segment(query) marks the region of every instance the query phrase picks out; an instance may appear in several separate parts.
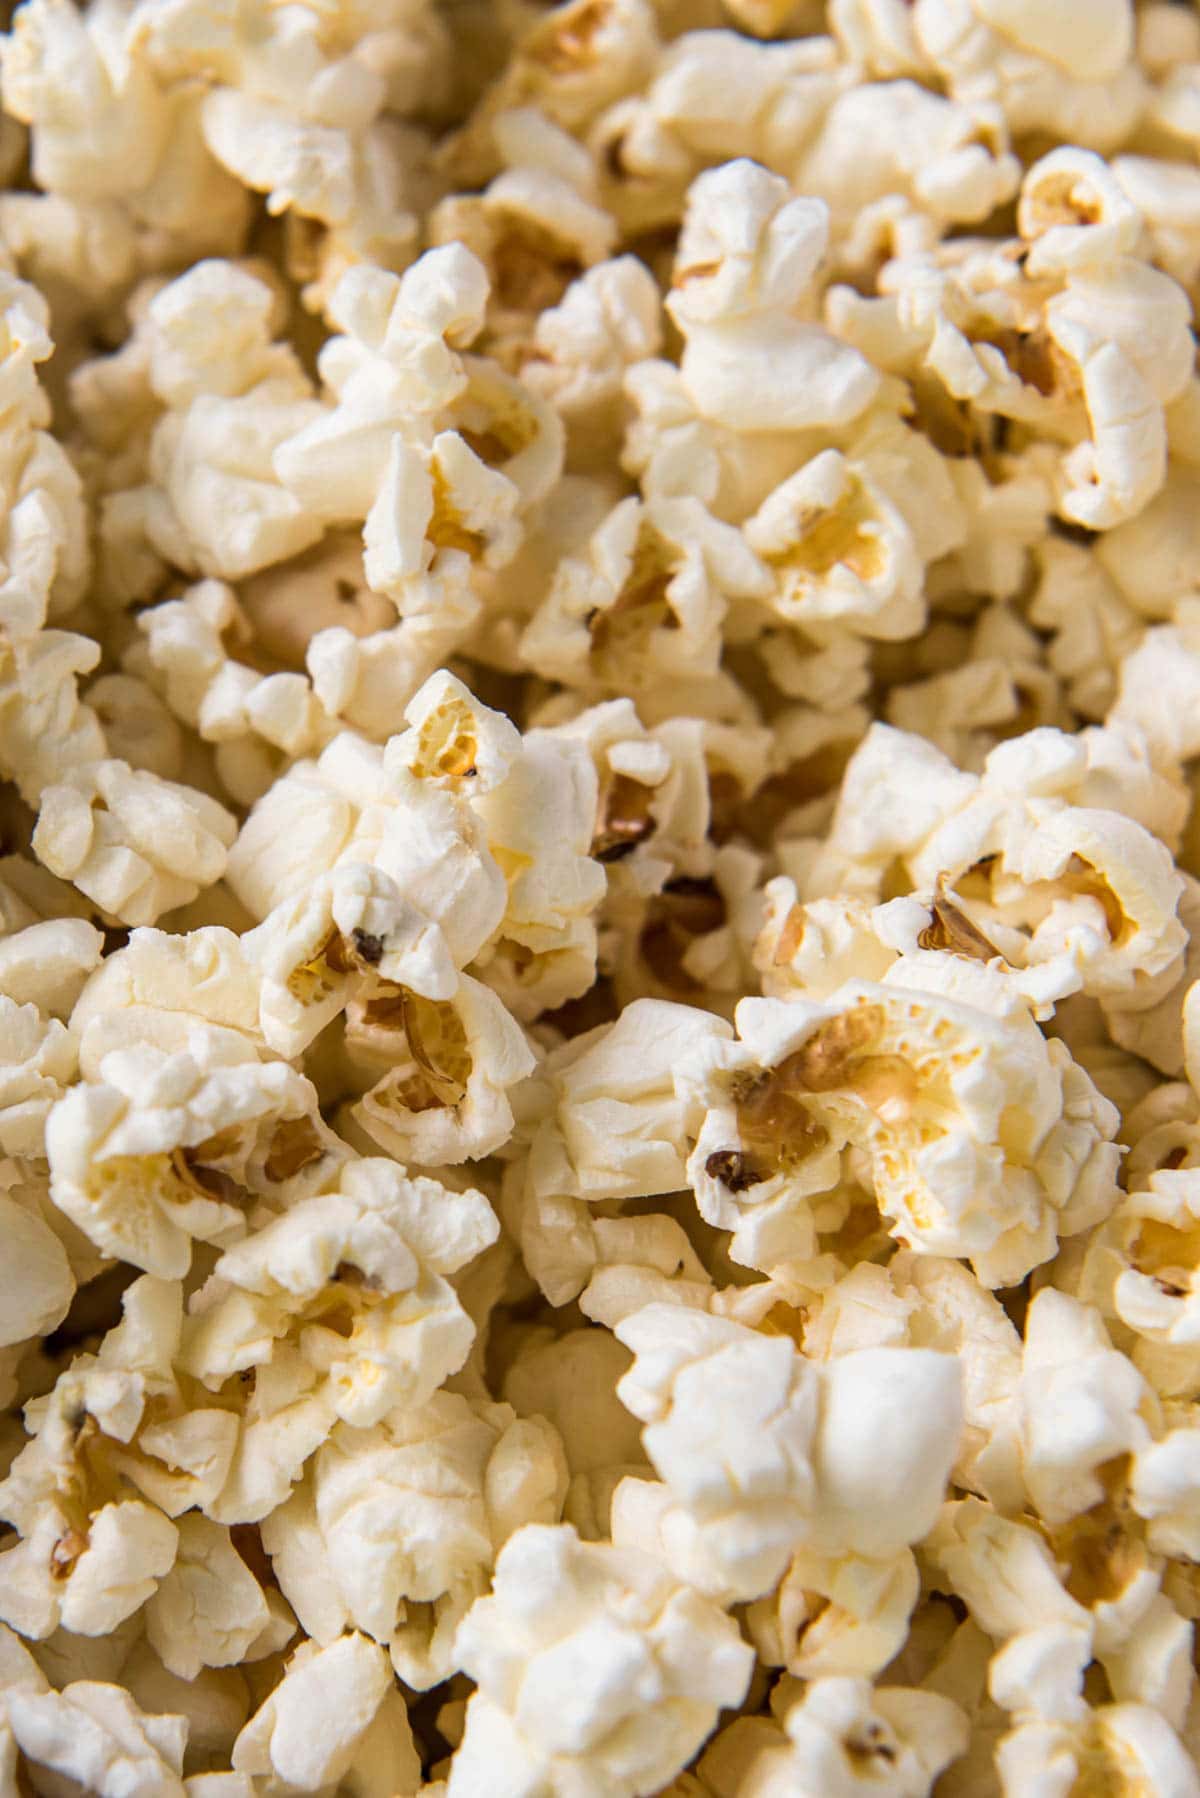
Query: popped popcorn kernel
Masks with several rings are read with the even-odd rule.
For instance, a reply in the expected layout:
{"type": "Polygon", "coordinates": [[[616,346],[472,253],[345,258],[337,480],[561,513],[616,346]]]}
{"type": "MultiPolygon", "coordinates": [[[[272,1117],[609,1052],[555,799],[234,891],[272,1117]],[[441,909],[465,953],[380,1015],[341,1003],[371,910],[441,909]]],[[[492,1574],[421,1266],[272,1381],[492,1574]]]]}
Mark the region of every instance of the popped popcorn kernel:
{"type": "Polygon", "coordinates": [[[1199,21],[1165,0],[301,0],[23,0],[0,39],[0,1789],[180,1798],[1200,1798],[1200,732],[1199,21]]]}

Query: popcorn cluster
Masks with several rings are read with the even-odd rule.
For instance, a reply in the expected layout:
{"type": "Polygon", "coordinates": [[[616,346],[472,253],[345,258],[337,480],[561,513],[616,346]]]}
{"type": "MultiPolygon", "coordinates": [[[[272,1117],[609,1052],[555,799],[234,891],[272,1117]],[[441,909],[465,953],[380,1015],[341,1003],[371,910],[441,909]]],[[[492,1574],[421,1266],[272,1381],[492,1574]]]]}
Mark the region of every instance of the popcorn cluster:
{"type": "Polygon", "coordinates": [[[0,48],[0,1795],[28,1798],[1200,1798],[1200,377],[1200,12],[1168,0],[24,0],[0,48]]]}

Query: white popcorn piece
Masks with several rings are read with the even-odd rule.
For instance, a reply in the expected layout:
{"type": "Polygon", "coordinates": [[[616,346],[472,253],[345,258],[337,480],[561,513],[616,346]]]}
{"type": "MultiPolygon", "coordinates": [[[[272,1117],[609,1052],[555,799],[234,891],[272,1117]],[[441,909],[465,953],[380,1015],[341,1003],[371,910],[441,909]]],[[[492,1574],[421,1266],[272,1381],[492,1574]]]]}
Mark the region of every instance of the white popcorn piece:
{"type": "Polygon", "coordinates": [[[45,1018],[34,1003],[20,1004],[0,992],[0,1030],[4,1044],[0,1064],[0,1149],[5,1155],[42,1156],[45,1152],[45,1129],[49,1113],[66,1092],[77,1073],[77,1044],[74,1034],[56,1018],[45,1018]]]}
{"type": "Polygon", "coordinates": [[[105,911],[130,924],[152,924],[165,911],[187,903],[224,874],[227,850],[237,834],[235,820],[223,807],[205,794],[111,759],[92,766],[75,766],[64,779],[44,789],[33,846],[40,860],[60,878],[68,879],[105,911]]]}
{"type": "Polygon", "coordinates": [[[860,414],[874,397],[879,377],[861,355],[834,339],[818,325],[799,321],[793,310],[810,283],[827,245],[827,212],[821,201],[790,197],[786,181],[749,161],[736,161],[700,176],[691,188],[668,310],[687,340],[680,367],[684,386],[704,416],[740,431],[842,426],[860,414]]]}
{"type": "Polygon", "coordinates": [[[920,0],[914,27],[918,43],[954,91],[993,98],[1002,105],[1013,131],[1045,130],[1103,152],[1121,141],[1132,127],[1145,102],[1144,81],[1129,57],[1132,39],[1132,9],[1125,0],[1110,0],[1097,11],[1064,5],[1050,22],[1022,0],[920,0]],[[1080,52],[1076,40],[1086,34],[1087,47],[1080,52]]]}
{"type": "Polygon", "coordinates": [[[386,1069],[353,1108],[353,1116],[370,1138],[397,1158],[423,1165],[451,1165],[488,1156],[510,1138],[514,1119],[508,1092],[534,1070],[535,1059],[520,1026],[488,987],[464,974],[449,1001],[433,1001],[407,991],[353,1004],[347,1027],[347,1044],[361,1055],[367,1066],[386,1069]]]}
{"type": "Polygon", "coordinates": [[[592,535],[583,554],[562,559],[548,594],[521,638],[521,652],[534,670],[572,685],[641,690],[666,677],[703,678],[716,674],[722,625],[730,598],[767,597],[771,578],[739,533],[709,516],[698,500],[680,496],[639,503],[634,497],[620,502],[592,535]]]}
{"type": "Polygon", "coordinates": [[[1041,158],[1028,172],[1022,184],[1017,221],[1021,237],[1034,244],[1026,265],[1028,273],[1036,277],[1107,262],[1136,251],[1142,217],[1104,161],[1093,153],[1062,147],[1041,158]]]}
{"type": "Polygon", "coordinates": [[[1063,1779],[1074,1780],[1086,1769],[1085,1777],[1107,1779],[1117,1792],[1147,1789],[1191,1798],[1200,1788],[1192,1758],[1164,1718],[1149,1705],[1130,1703],[1101,1706],[1080,1723],[1024,1721],[998,1745],[996,1763],[1004,1798],[1064,1790],[1063,1779]]]}
{"type": "Polygon", "coordinates": [[[250,1044],[258,1045],[258,1000],[252,968],[236,932],[222,925],[210,925],[177,934],[151,927],[134,928],[126,945],[105,958],[86,983],[71,1014],[71,1027],[81,1042],[81,1066],[86,1078],[97,1079],[100,1061],[111,1046],[134,1046],[150,1038],[171,1047],[184,1043],[189,1022],[199,1022],[241,1034],[250,1044]]]}
{"type": "Polygon", "coordinates": [[[908,79],[881,83],[849,84],[833,101],[813,138],[796,162],[795,177],[803,193],[817,195],[829,206],[835,225],[847,229],[861,210],[892,195],[902,194],[917,210],[939,222],[978,222],[1016,193],[1021,166],[1009,147],[1007,122],[1001,109],[984,96],[943,97],[908,79]]]}
{"type": "Polygon", "coordinates": [[[293,1344],[326,1387],[334,1414],[357,1426],[371,1428],[396,1405],[421,1405],[466,1359],[475,1330],[447,1278],[495,1240],[500,1226],[484,1196],[473,1190],[453,1191],[426,1177],[407,1178],[401,1169],[382,1159],[347,1162],[339,1171],[337,1188],[302,1198],[220,1256],[211,1283],[196,1301],[185,1354],[187,1369],[210,1385],[272,1361],[276,1343],[293,1344]]]}
{"type": "Polygon", "coordinates": [[[895,1234],[922,1253],[967,1255],[986,1284],[1008,1284],[1054,1252],[1055,1237],[1099,1221],[1115,1204],[1118,1151],[1107,1140],[1117,1121],[1080,1069],[1045,1040],[1021,1002],[984,966],[946,956],[948,981],[940,993],[931,967],[917,976],[925,990],[904,985],[903,960],[876,986],[855,980],[824,1001],[744,1000],[737,1010],[740,1044],[724,1046],[704,1064],[698,1055],[684,1076],[707,1110],[688,1164],[702,1214],[736,1232],[734,1254],[756,1255],[755,1232],[766,1231],[761,1249],[772,1248],[773,1209],[790,1218],[797,1255],[812,1253],[808,1198],[836,1183],[838,1152],[848,1144],[868,1153],[876,1201],[895,1234]],[[929,1081],[937,1081],[936,1117],[923,1118],[929,1081]],[[1016,1158],[1000,1145],[1023,1143],[1016,1158]]]}
{"type": "Polygon", "coordinates": [[[47,1124],[52,1199],[99,1248],[167,1279],[180,1277],[190,1265],[193,1240],[225,1241],[244,1233],[246,1192],[279,1190],[303,1171],[309,1185],[332,1164],[327,1139],[315,1125],[316,1096],[311,1084],[284,1062],[261,1062],[246,1039],[232,1032],[186,1020],[175,1041],[163,1046],[142,1039],[112,1048],[100,1057],[94,1080],[73,1087],[55,1107],[47,1124]]]}
{"type": "Polygon", "coordinates": [[[404,1705],[395,1691],[386,1653],[362,1635],[349,1633],[323,1648],[307,1642],[292,1655],[283,1678],[242,1730],[233,1749],[234,1771],[258,1777],[272,1777],[294,1791],[318,1792],[347,1778],[359,1757],[383,1753],[387,1758],[379,1773],[393,1781],[386,1789],[415,1794],[420,1782],[420,1768],[404,1705]],[[377,1720],[387,1727],[372,1729],[377,1720]]]}
{"type": "Polygon", "coordinates": [[[1149,1443],[1150,1394],[1133,1363],[1112,1348],[1102,1322],[1092,1311],[1066,1295],[1048,1288],[1036,1295],[1027,1313],[1020,1397],[1023,1442],[1022,1475],[1035,1510],[1050,1526],[1058,1525],[1102,1502],[1106,1491],[1099,1470],[1121,1454],[1136,1453],[1149,1443]]]}
{"type": "Polygon", "coordinates": [[[533,1191],[577,1196],[587,1201],[672,1192],[686,1184],[688,1107],[677,1091],[675,1072],[689,1049],[701,1054],[706,1043],[726,1040],[731,1031],[725,1021],[693,1008],[649,999],[633,1001],[614,1024],[577,1038],[545,1062],[541,1073],[548,1080],[553,1110],[536,1131],[530,1152],[529,1179],[533,1191]]]}
{"type": "Polygon", "coordinates": [[[598,263],[571,283],[557,304],[538,313],[531,350],[521,366],[521,378],[530,390],[549,401],[570,425],[594,431],[618,409],[626,370],[657,354],[661,346],[660,297],[658,287],[641,262],[631,255],[598,263]]]}
{"type": "Polygon", "coordinates": [[[468,1704],[464,1739],[450,1766],[449,1794],[461,1798],[486,1782],[498,1795],[541,1790],[565,1794],[585,1779],[632,1793],[652,1793],[686,1764],[712,1727],[720,1706],[739,1703],[749,1680],[752,1652],[716,1607],[666,1574],[658,1563],[636,1549],[579,1541],[573,1529],[527,1525],[512,1537],[497,1560],[491,1596],[477,1600],[460,1627],[455,1651],[479,1688],[468,1704]]]}
{"type": "Polygon", "coordinates": [[[145,1608],[147,1636],[169,1670],[185,1680],[195,1679],[202,1667],[232,1665],[246,1658],[247,1651],[269,1626],[270,1613],[264,1592],[231,1541],[228,1532],[196,1512],[179,1519],[177,1558],[145,1608]]]}
{"type": "Polygon", "coordinates": [[[506,907],[494,942],[480,959],[480,970],[511,1011],[522,1020],[583,994],[596,978],[596,932],[593,917],[607,889],[603,869],[591,854],[598,805],[597,784],[590,758],[580,743],[547,731],[527,731],[507,773],[495,791],[482,790],[474,808],[486,830],[490,853],[505,871],[508,884],[506,907]]]}
{"type": "Polygon", "coordinates": [[[748,1798],[785,1798],[786,1793],[809,1789],[829,1794],[829,1798],[853,1798],[871,1792],[893,1798],[926,1798],[939,1774],[967,1748],[968,1719],[956,1703],[935,1693],[894,1686],[873,1689],[867,1680],[828,1678],[815,1680],[782,1720],[792,1748],[786,1758],[769,1754],[753,1766],[742,1788],[748,1798]]]}
{"type": "Polygon", "coordinates": [[[582,146],[535,107],[517,107],[494,116],[491,134],[502,168],[481,194],[455,194],[435,205],[428,224],[434,244],[459,243],[477,255],[487,271],[490,288],[488,330],[499,342],[527,331],[538,314],[561,299],[572,273],[582,273],[610,254],[616,234],[615,222],[599,203],[593,161],[582,146]]]}
{"type": "Polygon", "coordinates": [[[18,1203],[10,1192],[0,1194],[0,1227],[6,1246],[0,1298],[0,1347],[9,1347],[52,1332],[67,1313],[76,1285],[68,1255],[59,1239],[37,1212],[18,1203]]]}
{"type": "Polygon", "coordinates": [[[747,1607],[747,1625],[763,1662],[783,1666],[799,1678],[874,1677],[903,1649],[920,1589],[920,1577],[912,1552],[902,1551],[889,1561],[849,1554],[826,1556],[802,1549],[794,1555],[776,1592],[747,1607]]]}
{"type": "Polygon", "coordinates": [[[351,1625],[388,1648],[394,1668],[407,1683],[420,1691],[449,1676],[455,1666],[454,1634],[471,1603],[485,1591],[495,1554],[513,1530],[529,1522],[556,1523],[566,1489],[566,1471],[557,1437],[542,1419],[517,1420],[508,1406],[473,1406],[460,1395],[442,1391],[420,1407],[395,1408],[370,1430],[338,1424],[317,1454],[304,1484],[263,1524],[263,1539],[282,1587],[311,1637],[325,1644],[351,1625]]]}
{"type": "Polygon", "coordinates": [[[765,1336],[726,1319],[654,1303],[618,1324],[616,1333],[639,1357],[617,1389],[624,1403],[647,1424],[643,1443],[673,1499],[659,1526],[664,1549],[677,1571],[722,1600],[757,1597],[776,1584],[793,1550],[803,1543],[830,1554],[856,1552],[887,1561],[926,1533],[936,1515],[957,1449],[962,1416],[956,1362],[923,1351],[878,1349],[840,1357],[819,1370],[802,1359],[786,1336],[765,1336]],[[733,1459],[717,1446],[735,1436],[740,1448],[733,1459]],[[889,1428],[887,1419],[904,1412],[905,1429],[889,1428]]]}
{"type": "Polygon", "coordinates": [[[467,797],[413,771],[402,758],[413,750],[403,735],[383,749],[346,730],[335,737],[316,762],[299,762],[274,784],[245,822],[230,856],[228,879],[236,894],[259,919],[343,860],[371,864],[393,880],[403,896],[440,928],[457,966],[468,963],[493,933],[505,909],[505,875],[487,850],[485,833],[467,797]]]}
{"type": "Polygon", "coordinates": [[[96,1798],[187,1798],[182,1774],[187,1732],[186,1718],[176,1714],[147,1714],[116,1684],[79,1680],[60,1691],[23,1689],[9,1693],[5,1707],[13,1740],[29,1764],[24,1775],[42,1781],[44,1768],[60,1791],[67,1784],[98,1794],[96,1798]]]}
{"type": "Polygon", "coordinates": [[[260,979],[260,1026],[267,1045],[281,1055],[296,1056],[356,997],[366,1006],[402,1002],[403,991],[435,1001],[450,999],[459,979],[440,930],[406,899],[389,876],[367,863],[342,862],[292,900],[279,903],[260,925],[241,939],[248,960],[260,979]]]}

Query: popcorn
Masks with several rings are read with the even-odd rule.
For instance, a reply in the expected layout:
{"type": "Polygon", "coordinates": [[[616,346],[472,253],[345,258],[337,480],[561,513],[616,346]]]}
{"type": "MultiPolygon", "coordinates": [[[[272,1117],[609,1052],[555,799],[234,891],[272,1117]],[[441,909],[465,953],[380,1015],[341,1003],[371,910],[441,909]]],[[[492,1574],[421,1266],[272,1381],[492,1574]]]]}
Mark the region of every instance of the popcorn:
{"type": "Polygon", "coordinates": [[[616,1334],[640,1357],[617,1388],[624,1403],[648,1424],[643,1441],[673,1500],[660,1523],[667,1558],[690,1582],[724,1600],[756,1597],[776,1584],[793,1548],[804,1542],[829,1553],[858,1551],[886,1559],[925,1534],[936,1511],[957,1445],[960,1417],[957,1370],[952,1362],[914,1351],[877,1350],[840,1358],[819,1376],[785,1337],[764,1337],[736,1323],[672,1306],[651,1305],[618,1325],[616,1334]],[[925,1430],[888,1442],[877,1405],[926,1418],[925,1430]],[[738,1432],[737,1475],[715,1444],[738,1432]],[[897,1460],[885,1476],[879,1473],[880,1452],[897,1460]],[[887,1491],[886,1516],[879,1513],[879,1494],[887,1491]],[[893,1381],[897,1392],[885,1400],[883,1393],[893,1381]]]}
{"type": "Polygon", "coordinates": [[[0,1217],[8,1253],[0,1283],[0,1789],[122,1798],[576,1798],[1195,1793],[1200,1536],[1200,555],[1200,392],[1192,311],[1200,270],[1200,22],[1167,0],[654,0],[531,2],[26,0],[0,41],[0,1217]]]}
{"type": "Polygon", "coordinates": [[[95,1080],[71,1088],[48,1119],[46,1152],[51,1168],[51,1194],[55,1202],[96,1245],[164,1278],[177,1278],[188,1270],[193,1239],[221,1242],[241,1234],[246,1224],[237,1198],[245,1192],[279,1189],[307,1169],[306,1180],[328,1165],[326,1142],[312,1121],[316,1098],[310,1083],[283,1062],[260,1063],[252,1048],[235,1033],[192,1023],[170,1047],[146,1042],[113,1047],[99,1058],[95,1080]]]}
{"type": "Polygon", "coordinates": [[[806,1785],[839,1798],[862,1792],[888,1793],[888,1798],[923,1798],[941,1771],[966,1749],[968,1734],[967,1718],[957,1705],[935,1693],[888,1686],[874,1691],[866,1680],[832,1678],[816,1680],[783,1719],[792,1750],[786,1758],[768,1755],[755,1764],[743,1789],[754,1798],[779,1798],[806,1785]]]}
{"type": "Polygon", "coordinates": [[[33,846],[40,860],[60,878],[68,879],[105,911],[130,924],[152,924],[166,911],[189,902],[224,874],[227,851],[237,832],[233,817],[211,797],[113,759],[74,769],[66,779],[44,788],[33,846]]]}
{"type": "Polygon", "coordinates": [[[557,1437],[543,1419],[517,1420],[508,1406],[472,1406],[460,1395],[442,1391],[421,1406],[393,1409],[370,1430],[339,1423],[318,1452],[306,1480],[262,1526],[277,1577],[305,1627],[318,1642],[329,1642],[349,1623],[389,1648],[394,1668],[408,1684],[422,1690],[447,1677],[456,1665],[454,1639],[459,1623],[475,1599],[484,1593],[495,1555],[513,1529],[530,1522],[556,1523],[566,1488],[566,1471],[557,1437]]]}
{"type": "Polygon", "coordinates": [[[455,1798],[484,1777],[499,1791],[566,1791],[581,1778],[603,1779],[633,1793],[655,1791],[688,1761],[715,1721],[719,1707],[740,1703],[749,1678],[752,1654],[717,1608],[670,1577],[654,1560],[635,1549],[580,1542],[571,1528],[529,1525],[515,1533],[497,1560],[491,1596],[477,1600],[460,1627],[455,1651],[480,1688],[468,1703],[465,1736],[451,1766],[449,1792],[455,1798]]]}
{"type": "Polygon", "coordinates": [[[680,366],[684,386],[704,416],[735,429],[796,429],[818,425],[839,427],[859,415],[875,395],[878,377],[861,355],[830,338],[819,326],[800,322],[793,314],[824,253],[827,237],[826,210],[819,201],[789,198],[786,182],[754,164],[741,160],[699,177],[690,192],[668,311],[687,340],[680,366]]]}
{"type": "Polygon", "coordinates": [[[28,1687],[9,1693],[5,1707],[13,1741],[27,1762],[49,1770],[49,1778],[67,1780],[104,1798],[118,1798],[118,1794],[162,1794],[162,1798],[187,1798],[182,1774],[187,1733],[187,1719],[177,1714],[145,1714],[121,1688],[109,1683],[81,1680],[72,1682],[61,1690],[28,1687]]]}
{"type": "Polygon", "coordinates": [[[197,1298],[186,1354],[187,1368],[210,1385],[272,1359],[274,1341],[295,1342],[302,1356],[326,1382],[335,1414],[368,1429],[397,1404],[421,1405],[467,1357],[474,1331],[447,1278],[494,1241],[499,1229],[488,1202],[476,1191],[452,1192],[425,1178],[408,1179],[386,1160],[362,1160],[343,1165],[336,1188],[301,1199],[220,1256],[209,1284],[197,1298]]]}
{"type": "Polygon", "coordinates": [[[1018,1001],[1002,1000],[992,1013],[986,973],[962,984],[986,1009],[904,985],[901,962],[876,986],[854,980],[822,1002],[743,1001],[737,1010],[741,1042],[694,1059],[685,1077],[707,1109],[688,1166],[703,1215],[736,1233],[733,1252],[750,1257],[812,1254],[812,1226],[806,1202],[836,1183],[839,1152],[848,1144],[868,1154],[877,1203],[901,1239],[924,1252],[966,1254],[986,1282],[1006,1285],[1053,1252],[1056,1229],[1078,1230],[1103,1217],[1115,1202],[1116,1152],[1105,1139],[1116,1122],[1074,1063],[1060,1061],[1018,1001]],[[937,1120],[920,1121],[927,1081],[939,1080],[937,1120]],[[1019,1139],[1026,1145],[1014,1162],[999,1152],[999,1141],[1019,1139]],[[1010,1124],[982,1124],[989,1102],[1010,1115],[1010,1124]]]}
{"type": "Polygon", "coordinates": [[[241,1662],[270,1625],[271,1616],[264,1593],[230,1539],[229,1533],[202,1515],[189,1513],[179,1520],[177,1558],[145,1608],[147,1636],[169,1670],[184,1679],[194,1679],[203,1666],[229,1666],[241,1662]]]}
{"type": "Polygon", "coordinates": [[[64,1318],[76,1287],[66,1250],[47,1223],[34,1210],[23,1207],[10,1193],[0,1194],[0,1226],[7,1246],[3,1290],[0,1296],[0,1347],[8,1347],[51,1332],[64,1318]]]}
{"type": "Polygon", "coordinates": [[[349,1634],[324,1648],[304,1643],[291,1658],[283,1678],[241,1732],[233,1748],[234,1771],[275,1780],[302,1791],[316,1791],[352,1775],[357,1763],[386,1783],[374,1788],[416,1792],[421,1771],[402,1698],[395,1690],[384,1652],[359,1634],[349,1634]]]}

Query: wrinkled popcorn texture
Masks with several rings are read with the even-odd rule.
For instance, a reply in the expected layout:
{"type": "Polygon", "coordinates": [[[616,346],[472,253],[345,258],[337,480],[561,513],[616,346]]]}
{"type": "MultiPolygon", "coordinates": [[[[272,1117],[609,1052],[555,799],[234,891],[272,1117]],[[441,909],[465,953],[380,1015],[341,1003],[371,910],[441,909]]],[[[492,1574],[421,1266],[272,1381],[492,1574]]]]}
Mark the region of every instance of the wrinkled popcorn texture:
{"type": "Polygon", "coordinates": [[[27,1798],[1200,1798],[1200,397],[1193,310],[1200,293],[1200,18],[1162,0],[78,0],[22,0],[0,39],[0,1790],[27,1798]]]}

